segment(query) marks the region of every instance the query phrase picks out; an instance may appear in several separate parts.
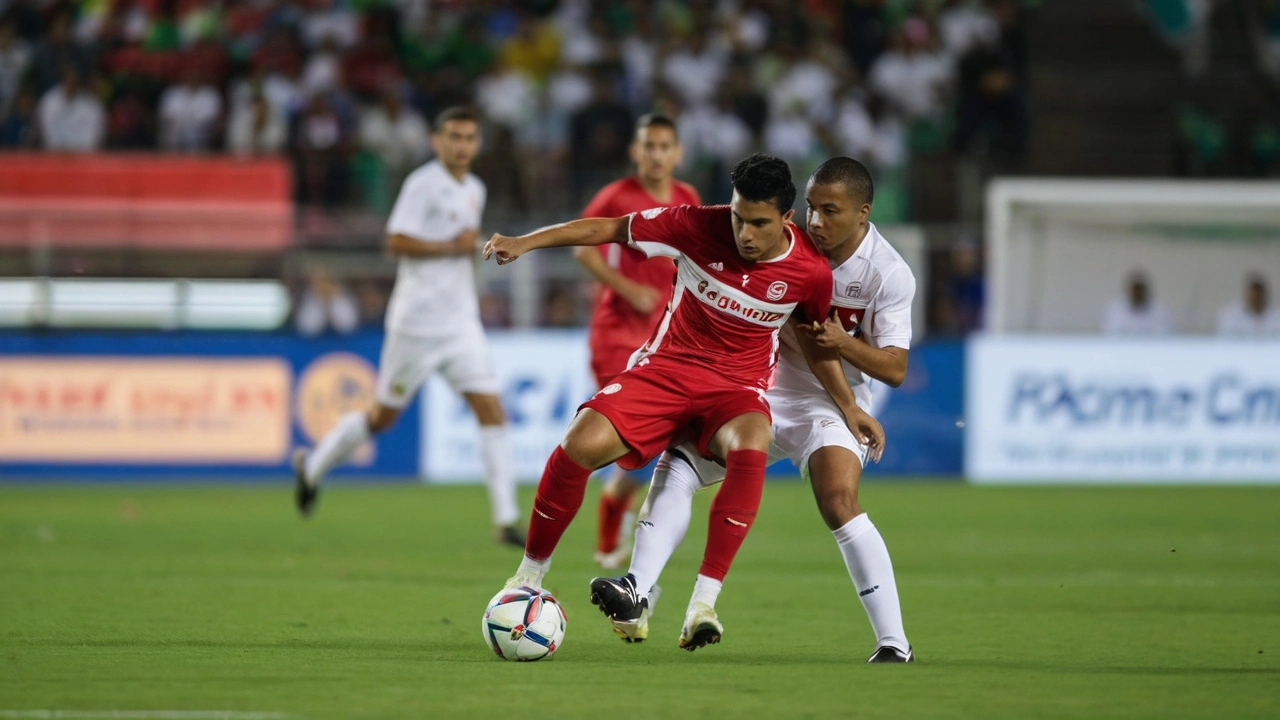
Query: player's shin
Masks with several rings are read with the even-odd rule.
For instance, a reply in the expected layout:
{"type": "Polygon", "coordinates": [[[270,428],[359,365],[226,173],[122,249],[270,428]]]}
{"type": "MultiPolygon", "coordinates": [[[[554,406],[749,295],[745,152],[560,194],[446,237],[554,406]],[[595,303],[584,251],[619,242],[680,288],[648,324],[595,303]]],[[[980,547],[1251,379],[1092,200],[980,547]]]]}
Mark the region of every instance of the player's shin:
{"type": "Polygon", "coordinates": [[[317,446],[308,454],[305,471],[306,481],[314,486],[330,471],[350,457],[362,444],[370,439],[372,435],[365,412],[350,412],[340,418],[335,426],[325,435],[317,446]]]}
{"type": "Polygon", "coordinates": [[[910,646],[904,630],[894,573],[887,547],[878,530],[864,512],[833,532],[850,576],[875,633],[878,647],[891,646],[906,653],[910,646]]]}
{"type": "Polygon", "coordinates": [[[725,478],[722,487],[711,505],[706,546],[699,574],[715,580],[723,581],[756,516],[761,501],[767,457],[765,452],[754,450],[735,450],[727,453],[725,478]]]}
{"type": "Polygon", "coordinates": [[[677,455],[666,453],[657,465],[647,499],[641,512],[641,519],[635,531],[635,539],[629,571],[635,579],[638,592],[643,598],[657,582],[663,569],[687,532],[692,516],[692,499],[700,485],[693,468],[677,455]]]}
{"type": "Polygon", "coordinates": [[[516,499],[516,473],[506,424],[480,427],[480,446],[493,522],[496,527],[505,527],[515,525],[519,518],[519,511],[516,499]]]}
{"type": "Polygon", "coordinates": [[[561,447],[557,446],[548,461],[538,487],[531,516],[525,555],[536,562],[550,558],[563,534],[582,505],[591,469],[580,466],[569,457],[561,447]]]}

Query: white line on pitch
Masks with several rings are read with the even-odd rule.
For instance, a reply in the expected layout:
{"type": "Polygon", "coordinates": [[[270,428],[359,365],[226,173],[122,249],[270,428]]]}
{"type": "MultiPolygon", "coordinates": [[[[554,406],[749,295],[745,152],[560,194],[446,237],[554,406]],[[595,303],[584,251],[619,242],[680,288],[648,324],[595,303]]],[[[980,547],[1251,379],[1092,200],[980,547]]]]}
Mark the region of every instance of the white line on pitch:
{"type": "Polygon", "coordinates": [[[99,717],[109,717],[114,720],[280,720],[290,716],[281,712],[245,712],[237,710],[0,710],[0,718],[19,720],[84,720],[99,717]]]}

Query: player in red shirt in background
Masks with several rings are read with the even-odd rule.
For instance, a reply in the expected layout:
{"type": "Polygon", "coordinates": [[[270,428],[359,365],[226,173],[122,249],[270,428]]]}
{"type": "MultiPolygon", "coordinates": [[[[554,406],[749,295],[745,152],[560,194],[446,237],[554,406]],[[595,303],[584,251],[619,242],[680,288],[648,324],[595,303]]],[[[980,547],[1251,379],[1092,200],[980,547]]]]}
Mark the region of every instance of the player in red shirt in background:
{"type": "MultiPolygon", "coordinates": [[[[632,355],[651,337],[671,297],[676,269],[668,257],[649,257],[639,251],[617,243],[596,247],[577,247],[574,256],[603,287],[590,322],[589,339],[592,369],[599,389],[607,386],[613,377],[625,370],[632,355]]],[[[647,114],[638,120],[629,153],[639,172],[603,187],[583,210],[583,218],[612,218],[657,207],[702,204],[697,192],[691,185],[674,179],[673,174],[683,155],[674,121],[660,114],[647,114]]],[[[656,460],[632,473],[617,467],[601,492],[598,509],[598,534],[594,560],[607,570],[620,567],[630,549],[621,541],[621,531],[637,487],[651,476],[656,460]]]]}
{"type": "MultiPolygon", "coordinates": [[[[790,223],[795,190],[787,163],[773,157],[755,154],[738,164],[731,177],[734,191],[730,206],[655,208],[619,218],[583,219],[545,228],[520,237],[492,236],[483,253],[504,265],[537,248],[624,242],[650,256],[663,255],[676,258],[678,280],[664,317],[633,365],[581,406],[562,441],[549,458],[537,490],[523,561],[506,586],[541,588],[556,545],[581,506],[591,472],[615,461],[625,468],[638,469],[674,442],[692,438],[699,454],[723,461],[726,479],[711,505],[706,548],[678,645],[690,650],[719,641],[723,630],[714,610],[714,599],[757,514],[763,488],[766,454],[771,440],[770,411],[763,394],[771,382],[777,357],[779,329],[788,321],[820,322],[829,314],[833,278],[826,260],[803,232],[790,223]]],[[[647,607],[649,588],[637,588],[628,576],[619,580],[599,578],[591,583],[592,599],[625,635],[627,624],[640,621],[647,607]]],[[[801,345],[812,370],[829,392],[849,394],[838,355],[807,341],[801,345]]],[[[880,447],[884,434],[875,420],[848,401],[846,420],[860,442],[880,447]]]]}

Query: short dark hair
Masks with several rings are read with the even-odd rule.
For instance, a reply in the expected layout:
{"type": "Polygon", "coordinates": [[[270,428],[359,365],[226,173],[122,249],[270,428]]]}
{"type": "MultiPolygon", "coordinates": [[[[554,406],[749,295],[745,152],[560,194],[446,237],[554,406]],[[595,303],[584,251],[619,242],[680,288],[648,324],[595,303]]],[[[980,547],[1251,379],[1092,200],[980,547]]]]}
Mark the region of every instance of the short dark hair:
{"type": "Polygon", "coordinates": [[[475,109],[468,106],[452,106],[443,110],[436,116],[433,128],[434,132],[440,132],[446,123],[453,121],[466,121],[480,124],[480,113],[475,109]]]}
{"type": "Polygon", "coordinates": [[[874,187],[872,178],[868,170],[861,162],[848,157],[840,156],[828,160],[821,164],[814,172],[811,179],[814,184],[824,185],[833,184],[842,184],[858,203],[872,204],[874,197],[874,187]]]}
{"type": "Polygon", "coordinates": [[[663,127],[671,129],[678,137],[678,130],[675,121],[667,115],[655,112],[642,115],[636,120],[635,129],[637,132],[642,129],[656,127],[663,127]]]}
{"type": "Polygon", "coordinates": [[[755,153],[739,162],[732,172],[730,177],[733,188],[743,199],[753,202],[772,202],[783,215],[794,206],[796,191],[789,166],[780,158],[760,153],[755,153]]]}

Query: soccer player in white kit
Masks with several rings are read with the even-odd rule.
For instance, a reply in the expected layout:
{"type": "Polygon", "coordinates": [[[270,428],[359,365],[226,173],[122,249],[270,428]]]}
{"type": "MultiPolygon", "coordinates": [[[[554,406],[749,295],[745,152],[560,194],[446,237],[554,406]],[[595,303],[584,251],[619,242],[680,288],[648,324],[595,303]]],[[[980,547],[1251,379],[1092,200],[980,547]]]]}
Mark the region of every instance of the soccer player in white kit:
{"type": "Polygon", "coordinates": [[[389,428],[428,377],[437,372],[466,400],[480,424],[480,444],[493,521],[499,541],[524,548],[524,533],[516,526],[520,514],[516,503],[515,470],[497,378],[491,364],[479,315],[474,264],[486,194],[485,184],[469,171],[480,146],[479,116],[468,108],[448,108],[438,116],[430,141],[437,157],[411,173],[404,182],[385,229],[387,249],[400,258],[396,282],[386,313],[386,333],[379,365],[375,406],[368,411],[345,414],[312,451],[298,450],[294,457],[297,508],[305,516],[312,512],[322,477],[374,435],[389,428]]]}
{"type": "MultiPolygon", "coordinates": [[[[868,220],[873,199],[873,181],[863,164],[840,156],[827,161],[815,171],[806,188],[809,234],[828,258],[833,274],[832,317],[819,327],[808,329],[819,345],[839,351],[852,397],[838,397],[826,390],[809,369],[791,328],[783,328],[776,383],[765,395],[772,410],[774,436],[769,462],[789,456],[811,483],[820,513],[832,532],[878,641],[870,663],[914,662],[914,654],[904,630],[891,560],[883,539],[858,502],[858,484],[869,453],[848,428],[840,406],[851,401],[871,412],[870,377],[898,387],[905,377],[911,334],[911,307],[916,285],[911,269],[868,220]]],[[[634,587],[652,586],[690,525],[692,497],[697,490],[720,482],[725,470],[686,445],[667,451],[659,463],[637,527],[630,571],[634,587]]],[[[716,593],[691,599],[688,616],[694,617],[697,603],[713,602],[716,593]]]]}

